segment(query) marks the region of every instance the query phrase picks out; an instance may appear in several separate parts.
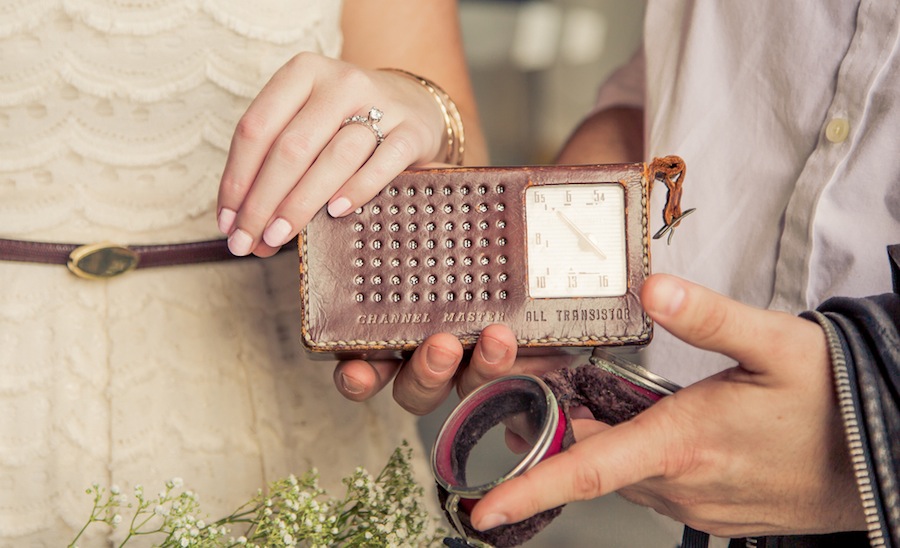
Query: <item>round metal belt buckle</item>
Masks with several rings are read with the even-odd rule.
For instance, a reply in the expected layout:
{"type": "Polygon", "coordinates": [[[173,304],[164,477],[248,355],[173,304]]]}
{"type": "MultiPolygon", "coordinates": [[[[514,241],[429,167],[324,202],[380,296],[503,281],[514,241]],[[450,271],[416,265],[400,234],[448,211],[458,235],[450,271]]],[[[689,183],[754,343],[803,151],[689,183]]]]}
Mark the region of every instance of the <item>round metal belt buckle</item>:
{"type": "Polygon", "coordinates": [[[139,260],[139,254],[124,246],[107,242],[89,244],[78,247],[71,252],[67,264],[68,269],[77,276],[84,279],[99,280],[114,277],[130,271],[137,267],[139,260]]]}

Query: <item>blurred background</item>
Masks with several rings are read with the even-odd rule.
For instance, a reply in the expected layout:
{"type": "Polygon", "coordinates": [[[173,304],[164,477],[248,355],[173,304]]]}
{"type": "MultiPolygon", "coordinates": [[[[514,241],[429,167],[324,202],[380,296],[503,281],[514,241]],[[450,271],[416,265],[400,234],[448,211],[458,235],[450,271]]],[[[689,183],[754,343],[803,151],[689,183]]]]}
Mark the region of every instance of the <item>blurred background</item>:
{"type": "MultiPolygon", "coordinates": [[[[597,88],[613,70],[630,58],[641,40],[644,2],[639,0],[460,0],[465,45],[493,165],[550,164],[569,134],[592,107],[597,88]]],[[[597,500],[569,504],[558,519],[525,546],[530,548],[549,547],[675,547],[680,539],[680,526],[653,515],[649,510],[633,505],[615,494],[597,500]]],[[[459,400],[452,398],[444,406],[421,420],[422,437],[429,448],[444,420],[459,400]]],[[[498,437],[496,451],[505,451],[498,437]]]]}
{"type": "Polygon", "coordinates": [[[569,134],[592,106],[597,88],[613,70],[630,58],[641,40],[644,1],[638,0],[461,0],[461,16],[467,56],[494,165],[550,163],[569,134]]]}

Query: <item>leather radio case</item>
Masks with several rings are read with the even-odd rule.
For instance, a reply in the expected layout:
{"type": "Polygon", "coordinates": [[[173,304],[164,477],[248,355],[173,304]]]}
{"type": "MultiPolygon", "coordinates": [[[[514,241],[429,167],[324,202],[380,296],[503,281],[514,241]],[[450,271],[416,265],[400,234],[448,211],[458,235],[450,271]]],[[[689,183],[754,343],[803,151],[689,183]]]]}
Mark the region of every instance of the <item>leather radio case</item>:
{"type": "Polygon", "coordinates": [[[466,348],[473,346],[481,329],[494,322],[511,326],[524,353],[588,350],[596,346],[642,345],[651,341],[652,323],[639,304],[639,290],[649,272],[648,173],[647,163],[613,165],[422,169],[403,172],[369,203],[343,218],[331,218],[322,208],[299,237],[302,343],[311,354],[325,358],[394,358],[409,354],[429,335],[446,331],[458,336],[466,348]],[[533,185],[618,182],[624,188],[627,277],[626,294],[616,297],[530,298],[526,279],[527,261],[524,190],[533,185]]]}

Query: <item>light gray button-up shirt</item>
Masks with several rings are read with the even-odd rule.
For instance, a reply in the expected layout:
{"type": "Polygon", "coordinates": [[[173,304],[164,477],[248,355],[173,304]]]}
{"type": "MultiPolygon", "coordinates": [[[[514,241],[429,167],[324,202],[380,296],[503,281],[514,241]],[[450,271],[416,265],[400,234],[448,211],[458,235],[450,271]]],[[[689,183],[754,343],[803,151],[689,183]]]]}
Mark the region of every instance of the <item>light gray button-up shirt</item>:
{"type": "MultiPolygon", "coordinates": [[[[646,116],[646,158],[676,153],[688,165],[682,207],[698,209],[680,225],[669,247],[664,240],[653,241],[652,270],[676,274],[751,305],[796,313],[813,308],[831,296],[865,296],[891,291],[886,245],[900,242],[900,3],[892,0],[834,0],[811,2],[682,0],[648,1],[643,51],[599,92],[597,109],[616,104],[643,105],[646,116]]],[[[645,357],[649,368],[684,385],[734,364],[729,359],[687,347],[658,327],[645,357]]],[[[652,232],[659,229],[666,188],[658,184],[651,198],[652,232]]]]}

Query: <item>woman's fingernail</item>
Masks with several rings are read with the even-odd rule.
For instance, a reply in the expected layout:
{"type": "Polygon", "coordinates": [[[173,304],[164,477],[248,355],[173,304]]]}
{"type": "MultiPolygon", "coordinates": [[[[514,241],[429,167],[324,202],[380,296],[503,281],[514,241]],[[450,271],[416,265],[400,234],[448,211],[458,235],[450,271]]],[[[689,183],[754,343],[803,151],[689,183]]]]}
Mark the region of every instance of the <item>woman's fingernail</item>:
{"type": "Polygon", "coordinates": [[[496,338],[490,337],[482,337],[480,341],[480,351],[483,358],[487,363],[493,364],[505,357],[508,351],[508,346],[496,338]]]}
{"type": "Polygon", "coordinates": [[[482,518],[476,528],[482,531],[485,531],[503,525],[507,523],[506,517],[500,514],[488,514],[482,518]]]}
{"type": "Polygon", "coordinates": [[[267,227],[263,235],[263,239],[266,244],[272,247],[277,247],[286,244],[294,228],[284,219],[279,217],[267,227]]]}
{"type": "Polygon", "coordinates": [[[676,280],[670,277],[664,276],[655,281],[652,287],[652,298],[649,304],[648,311],[667,316],[672,316],[680,310],[686,294],[684,287],[676,280]]]}
{"type": "Polygon", "coordinates": [[[228,246],[231,253],[237,256],[245,256],[250,253],[253,240],[251,236],[241,229],[237,229],[227,238],[228,246]]]}
{"type": "Polygon", "coordinates": [[[443,373],[455,365],[457,361],[457,356],[438,347],[434,346],[429,346],[426,352],[426,365],[433,373],[443,373]]]}
{"type": "Polygon", "coordinates": [[[219,231],[223,234],[229,234],[233,226],[236,216],[236,212],[227,208],[222,208],[218,214],[217,223],[219,231]]]}
{"type": "Polygon", "coordinates": [[[351,377],[349,377],[342,372],[340,376],[342,386],[345,391],[351,394],[358,395],[364,393],[364,385],[351,377]]]}
{"type": "Polygon", "coordinates": [[[339,217],[349,211],[352,205],[349,199],[341,197],[328,204],[327,210],[330,216],[335,217],[339,217]]]}

